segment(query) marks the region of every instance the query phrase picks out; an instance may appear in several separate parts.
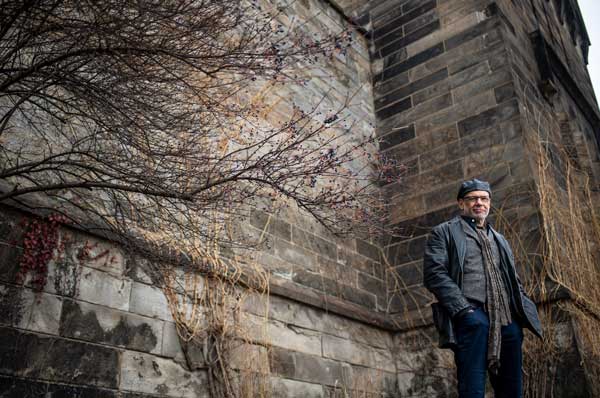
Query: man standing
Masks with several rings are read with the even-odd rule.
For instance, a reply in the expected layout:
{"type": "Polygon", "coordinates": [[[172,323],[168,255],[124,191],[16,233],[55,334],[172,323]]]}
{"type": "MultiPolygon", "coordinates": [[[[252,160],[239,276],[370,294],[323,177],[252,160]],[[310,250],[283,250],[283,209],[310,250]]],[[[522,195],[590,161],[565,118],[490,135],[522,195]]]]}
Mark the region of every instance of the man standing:
{"type": "Polygon", "coordinates": [[[434,323],[440,335],[440,347],[453,349],[457,372],[459,398],[483,398],[485,394],[486,370],[490,375],[490,379],[496,398],[520,398],[522,394],[522,355],[523,327],[527,327],[541,338],[541,326],[535,304],[527,298],[515,270],[514,256],[506,239],[491,227],[487,220],[491,202],[491,189],[487,182],[474,179],[461,183],[457,198],[462,214],[433,228],[426,246],[423,265],[424,284],[435,296],[438,302],[432,305],[434,323]]]}

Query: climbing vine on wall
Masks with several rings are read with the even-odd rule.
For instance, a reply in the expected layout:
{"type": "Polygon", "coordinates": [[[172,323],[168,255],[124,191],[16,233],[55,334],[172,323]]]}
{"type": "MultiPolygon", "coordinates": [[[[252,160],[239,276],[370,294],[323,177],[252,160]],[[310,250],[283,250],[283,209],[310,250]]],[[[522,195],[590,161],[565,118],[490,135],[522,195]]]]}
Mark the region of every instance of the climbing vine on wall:
{"type": "Polygon", "coordinates": [[[31,277],[31,284],[34,290],[40,291],[46,286],[48,271],[48,264],[55,254],[64,250],[64,242],[61,241],[59,235],[59,225],[67,221],[63,215],[53,214],[46,218],[23,219],[22,223],[25,231],[23,241],[23,252],[19,264],[19,270],[17,274],[17,280],[24,283],[28,277],[31,277]]]}

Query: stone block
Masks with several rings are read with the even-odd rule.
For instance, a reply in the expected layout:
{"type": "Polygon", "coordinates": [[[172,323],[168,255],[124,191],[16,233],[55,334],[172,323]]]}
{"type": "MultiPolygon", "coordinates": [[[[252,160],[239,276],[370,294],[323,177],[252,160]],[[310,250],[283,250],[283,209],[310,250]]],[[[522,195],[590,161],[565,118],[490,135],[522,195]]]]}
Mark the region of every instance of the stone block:
{"type": "MultiPolygon", "coordinates": [[[[476,63],[480,62],[480,60],[470,61],[473,57],[477,58],[479,53],[485,51],[488,47],[493,46],[501,47],[502,45],[497,37],[493,40],[490,40],[489,36],[478,37],[444,53],[431,58],[425,62],[415,66],[408,72],[410,80],[415,80],[427,75],[440,68],[447,67],[450,74],[476,63]]],[[[443,45],[442,42],[436,45],[443,45]]]]}
{"type": "Polygon", "coordinates": [[[414,106],[416,106],[435,97],[440,96],[446,94],[450,92],[450,83],[448,80],[444,80],[415,93],[413,96],[413,102],[414,106]]]}
{"type": "Polygon", "coordinates": [[[404,86],[402,86],[380,97],[375,100],[375,108],[377,109],[382,108],[423,89],[428,87],[445,79],[448,77],[448,72],[446,68],[444,68],[431,74],[404,86]]]}
{"type": "Polygon", "coordinates": [[[322,291],[328,294],[338,296],[339,292],[337,280],[325,276],[324,273],[315,273],[300,269],[298,269],[293,271],[292,280],[297,283],[310,288],[322,291]]]}
{"type": "Polygon", "coordinates": [[[415,137],[415,124],[410,125],[393,129],[391,133],[384,136],[380,138],[379,145],[379,150],[384,151],[388,149],[411,139],[415,137]]]}
{"type": "Polygon", "coordinates": [[[377,57],[385,57],[404,47],[405,47],[418,40],[423,38],[440,29],[440,24],[439,20],[434,20],[434,21],[418,29],[417,29],[380,49],[375,55],[377,57]]]}
{"type": "Polygon", "coordinates": [[[390,313],[398,313],[405,314],[416,310],[420,308],[424,308],[434,301],[432,294],[422,287],[418,286],[414,286],[409,288],[400,287],[399,291],[391,293],[387,308],[390,313]]]}
{"type": "Polygon", "coordinates": [[[0,281],[10,282],[14,282],[19,269],[19,263],[22,252],[22,244],[24,231],[19,222],[19,215],[8,211],[2,207],[0,214],[0,237],[2,237],[2,244],[0,244],[0,281]]]}
{"type": "Polygon", "coordinates": [[[116,391],[98,388],[83,386],[73,386],[27,379],[23,379],[12,377],[0,376],[0,395],[4,398],[34,398],[38,397],[53,398],[68,398],[72,397],[93,398],[119,398],[116,391]]]}
{"type": "Polygon", "coordinates": [[[512,97],[509,91],[499,92],[495,87],[512,80],[512,77],[507,68],[498,71],[490,74],[485,73],[479,78],[453,90],[454,97],[457,103],[462,102],[471,97],[489,89],[494,89],[494,94],[497,102],[499,103],[512,97]],[[497,101],[500,97],[501,101],[497,101]]]}
{"type": "Polygon", "coordinates": [[[325,326],[324,323],[325,314],[320,310],[311,307],[300,305],[293,301],[277,296],[266,297],[257,293],[251,293],[242,304],[243,311],[259,316],[259,320],[263,317],[267,317],[274,320],[312,330],[323,330],[325,326]]]}
{"type": "Polygon", "coordinates": [[[120,369],[120,379],[119,388],[123,390],[153,394],[169,397],[202,398],[209,398],[207,375],[203,372],[190,372],[171,360],[132,351],[123,351],[120,369]]]}
{"type": "MultiPolygon", "coordinates": [[[[473,39],[484,35],[486,32],[491,30],[498,25],[499,21],[493,18],[489,18],[477,24],[472,27],[461,32],[445,40],[445,47],[448,51],[453,49],[473,39]]],[[[453,24],[457,24],[461,21],[457,21],[453,24]]]]}
{"type": "Polygon", "coordinates": [[[419,16],[413,19],[404,26],[405,35],[414,31],[439,19],[438,14],[436,9],[434,8],[419,16]]]}
{"type": "Polygon", "coordinates": [[[177,331],[175,323],[171,322],[164,322],[163,326],[161,355],[167,357],[172,358],[176,362],[182,364],[186,364],[186,359],[182,347],[180,339],[177,331]]]}
{"type": "Polygon", "coordinates": [[[270,370],[273,375],[289,378],[293,378],[296,371],[296,359],[295,352],[284,349],[277,347],[272,347],[269,351],[269,358],[270,370]]]}
{"type": "Polygon", "coordinates": [[[321,256],[327,257],[331,259],[335,259],[337,254],[336,244],[319,236],[305,231],[294,226],[292,229],[292,239],[295,244],[303,247],[317,253],[321,256]]]}
{"type": "Polygon", "coordinates": [[[69,383],[110,388],[116,388],[118,381],[119,355],[118,350],[106,347],[30,333],[26,333],[10,328],[0,327],[0,372],[9,375],[69,383]]]}
{"type": "Polygon", "coordinates": [[[316,356],[299,353],[282,353],[280,349],[272,358],[279,364],[278,369],[286,372],[277,374],[281,376],[290,379],[304,381],[312,383],[332,386],[341,384],[345,378],[345,373],[349,366],[337,361],[335,361],[316,356]],[[293,366],[290,366],[290,359],[293,360],[293,366]]]}
{"type": "Polygon", "coordinates": [[[413,218],[415,214],[420,214],[426,211],[427,209],[424,203],[422,195],[418,195],[410,198],[399,198],[393,203],[398,203],[398,205],[393,205],[390,216],[390,223],[398,223],[409,218],[413,218]]]}
{"type": "MultiPolygon", "coordinates": [[[[439,43],[412,56],[400,62],[385,68],[380,74],[375,76],[373,80],[376,85],[376,93],[379,94],[380,92],[377,87],[377,83],[390,79],[405,72],[438,56],[444,52],[443,43],[439,43]]],[[[438,68],[438,70],[442,67],[438,68]]]]}
{"type": "Polygon", "coordinates": [[[316,253],[307,250],[297,245],[292,244],[280,239],[274,239],[272,247],[270,250],[271,254],[276,256],[289,263],[313,270],[317,269],[316,253]]]}
{"type": "Polygon", "coordinates": [[[357,245],[357,252],[375,261],[379,261],[381,257],[382,252],[379,247],[375,244],[370,243],[360,239],[356,241],[357,245]]]}
{"type": "Polygon", "coordinates": [[[369,5],[370,11],[369,9],[372,18],[373,24],[376,27],[383,26],[391,20],[403,14],[402,5],[410,0],[386,1],[380,1],[376,3],[371,2],[369,5]]]}
{"type": "Polygon", "coordinates": [[[357,270],[340,262],[335,261],[322,257],[318,257],[319,269],[322,274],[327,277],[336,280],[340,283],[352,286],[356,286],[357,282],[357,270]]]}
{"type": "MultiPolygon", "coordinates": [[[[425,213],[411,219],[404,221],[393,226],[394,230],[394,236],[391,237],[388,244],[392,244],[423,235],[428,234],[433,227],[453,217],[457,211],[457,207],[454,203],[453,205],[445,208],[425,213]]],[[[459,187],[454,187],[457,192],[459,187]]]]}
{"type": "Polygon", "coordinates": [[[15,326],[23,329],[50,334],[57,335],[59,330],[59,321],[61,314],[61,310],[63,306],[63,299],[54,295],[41,292],[35,292],[29,289],[22,289],[21,302],[23,314],[19,322],[15,326]]]}
{"type": "Polygon", "coordinates": [[[338,261],[342,264],[350,267],[356,270],[370,274],[373,274],[373,264],[376,262],[370,258],[366,257],[348,249],[344,248],[339,248],[338,253],[338,261]]]}
{"type": "Polygon", "coordinates": [[[339,291],[339,296],[344,299],[351,302],[376,311],[377,305],[377,297],[374,293],[369,292],[346,285],[342,284],[338,285],[339,291]]]}
{"type": "Polygon", "coordinates": [[[123,251],[112,243],[78,234],[69,233],[63,235],[66,239],[64,256],[66,261],[72,264],[76,264],[104,271],[118,277],[123,275],[126,266],[123,251]]]}
{"type": "Polygon", "coordinates": [[[173,320],[167,299],[162,290],[156,287],[143,284],[134,281],[131,288],[131,298],[128,311],[151,318],[156,318],[171,322],[173,322],[173,320]]]}
{"type": "Polygon", "coordinates": [[[69,261],[63,256],[49,262],[48,264],[47,281],[44,287],[44,291],[66,297],[74,297],[77,293],[79,289],[80,279],[83,268],[77,263],[69,261]]]}
{"type": "Polygon", "coordinates": [[[273,398],[325,398],[322,385],[280,378],[272,377],[271,388],[272,386],[272,394],[273,398]]]}
{"type": "Polygon", "coordinates": [[[155,319],[124,312],[118,311],[101,306],[67,299],[63,305],[62,315],[60,319],[60,334],[65,337],[118,346],[140,351],[161,354],[163,335],[163,322],[155,319]]]}
{"type": "Polygon", "coordinates": [[[241,340],[232,341],[232,344],[227,361],[228,365],[237,370],[243,370],[265,374],[269,372],[270,360],[270,350],[263,346],[251,344],[245,342],[241,340]]]}
{"type": "Polygon", "coordinates": [[[0,284],[0,324],[12,326],[27,330],[57,335],[62,304],[62,298],[41,292],[35,292],[30,289],[19,286],[0,284]]]}
{"type": "MultiPolygon", "coordinates": [[[[405,30],[409,33],[429,22],[433,22],[433,19],[429,20],[428,18],[421,18],[416,22],[418,17],[422,17],[424,14],[431,15],[430,11],[434,10],[435,6],[435,1],[427,1],[406,13],[401,15],[397,18],[388,20],[385,20],[386,23],[382,25],[378,23],[379,27],[373,30],[373,38],[377,40],[383,38],[390,41],[387,37],[388,33],[392,32],[406,24],[408,29],[405,30]]],[[[383,43],[379,43],[377,47],[381,47],[386,44],[383,43]]]]}
{"type": "Polygon", "coordinates": [[[457,34],[464,31],[477,24],[482,19],[480,14],[476,13],[465,15],[465,16],[451,24],[441,25],[440,20],[436,20],[440,26],[440,28],[428,35],[423,37],[407,46],[407,52],[409,56],[417,53],[437,43],[439,43],[457,34]]]}
{"type": "Polygon", "coordinates": [[[156,278],[154,266],[151,261],[146,259],[141,256],[133,254],[126,260],[127,267],[124,273],[126,277],[127,277],[137,282],[148,284],[153,284],[156,278]]]}
{"type": "Polygon", "coordinates": [[[514,98],[516,95],[514,84],[511,82],[495,88],[494,90],[496,98],[497,103],[501,103],[507,100],[514,98]]]}
{"type": "Polygon", "coordinates": [[[257,341],[264,344],[268,344],[287,349],[314,355],[320,355],[322,354],[320,333],[300,327],[271,320],[246,313],[243,320],[245,326],[245,330],[251,330],[256,331],[251,337],[257,341]]]}
{"type": "Polygon", "coordinates": [[[421,285],[423,282],[422,261],[418,260],[414,262],[407,263],[394,267],[389,270],[388,281],[388,285],[392,286],[395,285],[401,287],[407,287],[417,285],[421,285]]]}
{"type": "Polygon", "coordinates": [[[358,287],[361,289],[376,295],[378,298],[385,297],[387,291],[387,287],[384,281],[378,278],[359,272],[358,275],[358,287]]]}
{"type": "Polygon", "coordinates": [[[412,108],[412,98],[406,98],[403,100],[399,101],[394,104],[376,111],[376,115],[378,119],[383,120],[388,118],[396,114],[401,113],[408,110],[412,108]]]}
{"type": "Polygon", "coordinates": [[[79,279],[79,284],[76,294],[77,299],[109,307],[126,311],[129,309],[129,301],[132,288],[132,281],[121,278],[118,278],[108,273],[91,268],[81,267],[81,273],[79,279]]]}
{"type": "Polygon", "coordinates": [[[345,362],[352,364],[365,366],[377,369],[387,370],[391,372],[395,371],[392,355],[390,351],[376,348],[353,341],[329,335],[323,335],[323,357],[345,362]]]}
{"type": "Polygon", "coordinates": [[[392,265],[399,265],[411,262],[422,258],[424,251],[427,238],[425,235],[408,240],[402,241],[402,242],[389,247],[387,250],[388,260],[392,265]]]}
{"type": "Polygon", "coordinates": [[[448,69],[450,74],[453,75],[472,67],[480,63],[485,62],[487,63],[490,71],[495,71],[500,69],[500,65],[496,65],[496,61],[503,61],[502,66],[507,67],[508,59],[505,47],[503,42],[500,41],[487,46],[479,46],[472,48],[472,46],[464,46],[472,50],[472,52],[466,53],[458,51],[462,48],[460,47],[448,53],[451,54],[463,54],[463,56],[454,58],[448,60],[448,69]]]}
{"type": "Polygon", "coordinates": [[[462,119],[467,118],[472,115],[479,113],[496,105],[495,98],[492,91],[486,91],[463,102],[424,117],[416,123],[417,137],[422,131],[437,130],[443,128],[447,128],[449,124],[452,124],[462,119]]]}
{"type": "Polygon", "coordinates": [[[250,220],[251,225],[252,225],[261,231],[265,231],[268,233],[288,241],[291,241],[291,227],[289,223],[263,211],[257,210],[252,212],[250,220]]]}
{"type": "MultiPolygon", "coordinates": [[[[445,109],[454,109],[451,93],[445,94],[421,103],[404,112],[395,114],[394,116],[382,121],[379,128],[381,133],[384,134],[394,128],[416,122],[417,132],[419,131],[419,120],[427,117],[433,114],[438,114],[445,109]]],[[[442,127],[439,125],[431,125],[431,129],[442,127]]]]}
{"type": "Polygon", "coordinates": [[[260,252],[258,260],[258,264],[259,264],[267,269],[273,275],[279,276],[287,279],[291,279],[293,274],[294,265],[287,262],[271,254],[264,252],[260,252]]]}
{"type": "Polygon", "coordinates": [[[474,81],[484,76],[489,78],[491,74],[490,68],[487,62],[484,61],[471,66],[462,70],[451,75],[450,80],[452,90],[462,86],[466,84],[474,81]]]}
{"type": "Polygon", "coordinates": [[[499,105],[470,117],[469,117],[458,122],[459,133],[460,133],[462,137],[472,134],[477,131],[488,128],[493,125],[510,119],[518,114],[519,108],[517,100],[513,99],[514,100],[507,101],[499,105]]]}
{"type": "Polygon", "coordinates": [[[464,175],[464,159],[460,159],[446,164],[440,167],[426,171],[416,176],[409,177],[400,182],[386,186],[386,191],[390,196],[395,197],[396,195],[404,197],[409,196],[419,191],[420,187],[435,187],[448,182],[462,180],[464,175]]]}
{"type": "Polygon", "coordinates": [[[455,181],[441,186],[423,195],[423,199],[425,203],[425,207],[430,210],[441,210],[450,208],[453,209],[448,212],[450,218],[451,217],[458,214],[458,208],[456,204],[457,187],[459,186],[460,181],[455,181]]]}

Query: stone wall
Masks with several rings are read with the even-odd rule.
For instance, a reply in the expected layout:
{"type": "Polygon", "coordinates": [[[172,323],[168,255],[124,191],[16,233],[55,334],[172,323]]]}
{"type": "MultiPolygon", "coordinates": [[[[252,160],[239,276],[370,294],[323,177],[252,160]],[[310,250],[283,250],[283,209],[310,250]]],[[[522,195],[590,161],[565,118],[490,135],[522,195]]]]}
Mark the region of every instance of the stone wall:
{"type": "MultiPolygon", "coordinates": [[[[418,381],[427,380],[415,396],[443,396],[451,391],[435,383],[436,372],[419,372],[423,368],[448,370],[444,377],[449,380],[451,359],[433,348],[435,336],[430,326],[428,304],[435,300],[421,286],[421,259],[428,232],[432,227],[457,213],[455,194],[461,180],[475,177],[490,181],[493,191],[492,222],[508,236],[520,258],[518,270],[535,298],[540,289],[539,274],[542,227],[539,209],[537,163],[530,141],[534,132],[536,140],[549,140],[569,150],[570,158],[590,180],[591,187],[598,185],[598,109],[585,65],[589,41],[575,2],[454,0],[450,1],[374,1],[357,19],[371,35],[375,108],[377,133],[383,140],[380,150],[407,165],[407,171],[401,181],[384,186],[394,204],[390,220],[396,232],[384,244],[388,261],[393,266],[390,289],[393,313],[408,314],[413,331],[398,334],[399,389],[414,395],[418,381]],[[546,40],[541,56],[534,34],[538,29],[546,40]],[[411,370],[400,377],[402,368],[411,370]]],[[[569,317],[557,316],[555,304],[539,303],[551,337],[563,354],[556,369],[545,374],[535,373],[536,380],[528,381],[531,393],[549,377],[547,387],[566,374],[586,385],[583,366],[572,367],[578,351],[569,317]]],[[[558,396],[588,396],[587,386],[582,389],[562,389],[558,396]]]]}
{"type": "MultiPolygon", "coordinates": [[[[376,396],[455,397],[452,354],[437,348],[428,305],[435,299],[422,287],[421,258],[429,229],[456,213],[455,197],[458,184],[466,178],[478,177],[492,182],[495,221],[501,230],[513,226],[512,237],[519,236],[525,252],[536,247],[541,238],[534,159],[527,146],[531,109],[549,115],[549,123],[585,173],[598,185],[597,107],[585,65],[586,37],[574,14],[566,18],[552,1],[521,2],[481,0],[310,0],[293,2],[282,17],[307,19],[307,29],[317,32],[335,32],[351,24],[351,47],[316,68],[306,69],[304,85],[256,86],[257,105],[266,106],[265,121],[276,123],[293,104],[309,108],[325,97],[324,106],[334,109],[350,95],[354,98],[344,114],[357,137],[380,136],[380,152],[407,166],[400,181],[382,186],[392,202],[390,221],[395,233],[379,243],[358,238],[337,238],[297,209],[257,210],[239,227],[251,237],[266,236],[266,246],[256,254],[256,261],[270,272],[270,296],[248,292],[236,323],[249,333],[240,337],[229,361],[237,371],[251,365],[266,366],[274,397],[329,397],[364,396],[364,390],[376,396]],[[530,33],[538,28],[572,78],[572,83],[558,78],[559,68],[546,75],[530,33]]],[[[30,213],[5,207],[0,212],[0,314],[0,395],[8,397],[208,397],[206,368],[178,336],[170,306],[147,262],[115,243],[63,226],[60,236],[69,238],[63,250],[49,264],[44,290],[34,293],[29,282],[22,286],[16,278],[23,236],[21,219],[30,217],[30,213]]],[[[559,380],[586,378],[578,364],[576,334],[569,317],[561,313],[553,336],[565,349],[559,380]]],[[[527,279],[538,264],[533,260],[519,265],[519,273],[527,279]]],[[[561,391],[562,396],[586,396],[587,388],[561,391]]]]}
{"type": "MultiPolygon", "coordinates": [[[[178,336],[171,307],[155,271],[157,265],[135,255],[116,243],[65,226],[60,232],[64,246],[56,250],[47,270],[47,280],[41,292],[34,292],[30,280],[23,287],[17,277],[23,244],[23,220],[31,219],[31,213],[6,207],[1,210],[0,281],[1,308],[0,395],[7,397],[208,397],[208,376],[203,358],[178,336]]],[[[240,330],[239,340],[234,340],[229,364],[236,370],[241,385],[248,370],[269,372],[248,383],[267,383],[275,397],[332,397],[358,389],[390,395],[395,389],[396,364],[393,355],[392,323],[383,315],[387,306],[387,289],[380,248],[365,239],[338,239],[304,213],[285,208],[274,214],[267,208],[255,212],[238,226],[249,238],[264,237],[265,245],[255,255],[255,261],[270,273],[270,297],[240,289],[245,299],[232,325],[240,330]]],[[[322,114],[340,108],[350,96],[354,99],[341,115],[359,140],[374,135],[374,118],[368,41],[362,33],[352,27],[350,46],[318,65],[298,65],[298,84],[275,85],[257,81],[251,100],[263,109],[264,122],[275,124],[289,117],[289,110],[293,105],[310,112],[317,104],[322,114]]],[[[327,1],[311,0],[290,3],[278,17],[284,22],[304,21],[304,30],[319,35],[335,34],[349,26],[346,18],[327,1]]]]}
{"type": "MultiPolygon", "coordinates": [[[[30,280],[22,286],[15,281],[21,249],[3,245],[0,252],[2,268],[0,291],[2,313],[0,332],[2,343],[0,351],[0,389],[5,397],[70,396],[103,397],[208,397],[206,371],[200,366],[194,371],[191,364],[201,362],[195,354],[183,348],[165,294],[152,280],[145,261],[128,253],[115,244],[63,227],[60,236],[66,242],[61,252],[48,264],[47,279],[42,292],[33,292],[30,280]]],[[[395,367],[392,336],[388,331],[283,297],[275,296],[268,297],[255,293],[246,298],[238,321],[249,334],[235,344],[230,364],[235,368],[267,366],[273,397],[323,397],[354,388],[368,388],[372,391],[393,391],[395,387],[395,367]],[[247,364],[248,358],[262,362],[247,364]]],[[[20,242],[22,220],[27,215],[4,208],[0,225],[4,236],[14,242],[20,242]]]]}

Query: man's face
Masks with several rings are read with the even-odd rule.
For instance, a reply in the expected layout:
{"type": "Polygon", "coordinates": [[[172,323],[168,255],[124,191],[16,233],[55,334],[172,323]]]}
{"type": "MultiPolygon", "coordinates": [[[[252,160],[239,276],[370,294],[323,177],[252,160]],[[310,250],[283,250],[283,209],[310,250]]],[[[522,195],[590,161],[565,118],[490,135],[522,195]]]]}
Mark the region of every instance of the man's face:
{"type": "Polygon", "coordinates": [[[473,191],[466,194],[463,198],[458,200],[458,204],[462,211],[462,215],[473,218],[481,224],[489,214],[490,204],[491,203],[489,193],[485,191],[473,191]]]}

